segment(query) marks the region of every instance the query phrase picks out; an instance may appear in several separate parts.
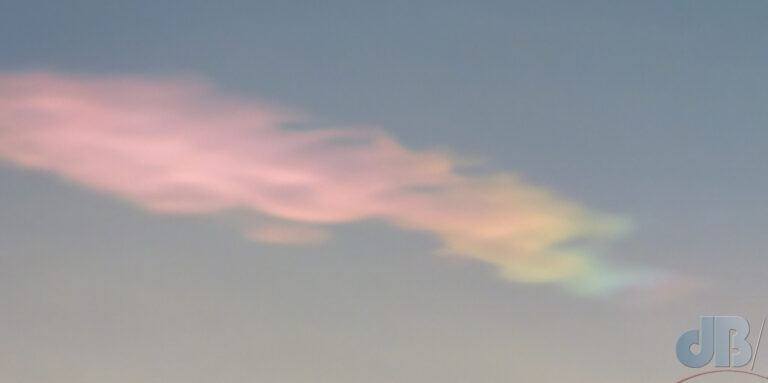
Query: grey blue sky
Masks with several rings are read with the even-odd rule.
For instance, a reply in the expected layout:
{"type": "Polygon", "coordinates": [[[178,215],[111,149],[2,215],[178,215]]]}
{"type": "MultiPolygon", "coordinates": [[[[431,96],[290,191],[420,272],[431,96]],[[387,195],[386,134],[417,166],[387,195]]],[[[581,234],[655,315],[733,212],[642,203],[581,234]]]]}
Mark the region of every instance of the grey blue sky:
{"type": "MultiPolygon", "coordinates": [[[[380,130],[413,154],[437,149],[484,162],[484,169],[518,175],[529,184],[555,192],[558,199],[629,220],[630,233],[599,243],[599,259],[610,265],[674,273],[682,279],[636,296],[621,291],[584,296],[553,285],[502,279],[494,266],[525,270],[521,265],[470,254],[481,261],[438,254],[442,239],[455,238],[431,219],[397,213],[391,220],[351,219],[330,226],[331,240],[299,246],[253,242],[242,235],[242,218],[236,214],[162,214],[93,186],[92,178],[71,177],[51,163],[43,173],[9,160],[0,162],[0,380],[12,382],[185,382],[670,382],[692,373],[674,357],[674,340],[706,314],[742,315],[757,324],[768,312],[767,288],[768,165],[768,3],[757,1],[340,2],[182,1],[5,1],[0,12],[0,77],[32,72],[105,79],[126,76],[155,79],[201,78],[211,83],[221,97],[260,101],[312,116],[297,131],[354,126],[380,130]]],[[[755,370],[768,374],[768,353],[756,362],[755,370]]]]}

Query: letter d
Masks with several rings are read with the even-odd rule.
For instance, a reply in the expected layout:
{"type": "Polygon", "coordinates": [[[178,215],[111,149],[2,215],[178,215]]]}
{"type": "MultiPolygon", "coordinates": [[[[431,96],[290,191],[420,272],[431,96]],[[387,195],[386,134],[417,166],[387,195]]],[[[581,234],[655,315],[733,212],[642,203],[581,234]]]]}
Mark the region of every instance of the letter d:
{"type": "Polygon", "coordinates": [[[694,329],[684,332],[678,339],[676,345],[676,354],[681,363],[692,368],[698,368],[707,365],[711,360],[714,354],[714,327],[715,321],[713,316],[702,316],[700,319],[700,330],[694,329]],[[695,344],[700,344],[700,351],[695,355],[691,350],[691,346],[695,344]]]}

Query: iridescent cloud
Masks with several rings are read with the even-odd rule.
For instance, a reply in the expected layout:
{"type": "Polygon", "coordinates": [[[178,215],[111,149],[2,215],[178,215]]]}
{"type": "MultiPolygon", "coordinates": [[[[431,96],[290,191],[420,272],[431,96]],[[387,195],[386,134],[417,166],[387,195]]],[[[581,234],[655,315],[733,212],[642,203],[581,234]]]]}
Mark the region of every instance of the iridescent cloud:
{"type": "Polygon", "coordinates": [[[461,171],[461,162],[445,152],[408,150],[384,131],[372,128],[291,129],[290,124],[308,121],[301,113],[250,100],[235,99],[220,95],[198,80],[131,77],[87,77],[37,73],[19,73],[0,76],[0,157],[23,167],[51,172],[87,187],[122,196],[156,213],[205,213],[241,209],[272,216],[285,224],[243,228],[248,238],[262,241],[313,243],[328,237],[318,225],[369,219],[385,220],[400,227],[432,233],[442,241],[444,253],[486,262],[498,267],[504,277],[518,282],[558,282],[578,291],[597,292],[642,281],[642,273],[618,270],[604,265],[580,243],[615,237],[627,228],[623,219],[596,213],[578,204],[564,200],[547,189],[529,185],[512,174],[471,175],[461,171]]]}

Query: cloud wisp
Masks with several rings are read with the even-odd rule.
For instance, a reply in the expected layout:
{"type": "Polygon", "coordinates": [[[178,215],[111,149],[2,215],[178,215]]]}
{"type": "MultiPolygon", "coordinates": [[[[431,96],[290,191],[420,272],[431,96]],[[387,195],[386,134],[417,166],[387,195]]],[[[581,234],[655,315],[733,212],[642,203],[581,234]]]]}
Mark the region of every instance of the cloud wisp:
{"type": "Polygon", "coordinates": [[[641,273],[608,267],[579,242],[610,239],[623,233],[626,225],[622,219],[593,212],[578,204],[565,200],[545,188],[533,186],[508,173],[471,175],[461,172],[460,162],[445,152],[409,150],[384,131],[372,128],[291,129],[289,124],[308,121],[303,114],[251,100],[235,99],[219,94],[203,82],[191,79],[68,76],[46,73],[19,73],[0,75],[0,158],[22,167],[51,172],[89,188],[119,195],[155,213],[209,213],[238,208],[278,218],[286,224],[243,229],[247,237],[258,241],[312,243],[328,239],[321,225],[378,218],[403,228],[431,233],[444,244],[442,252],[496,265],[506,279],[528,283],[560,283],[577,291],[598,292],[641,282],[641,273]]]}

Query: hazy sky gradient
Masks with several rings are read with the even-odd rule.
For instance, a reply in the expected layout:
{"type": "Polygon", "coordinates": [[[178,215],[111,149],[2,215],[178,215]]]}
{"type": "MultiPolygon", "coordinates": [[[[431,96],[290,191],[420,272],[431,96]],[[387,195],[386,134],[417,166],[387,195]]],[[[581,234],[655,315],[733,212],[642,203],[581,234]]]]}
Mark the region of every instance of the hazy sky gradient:
{"type": "MultiPolygon", "coordinates": [[[[39,70],[92,75],[191,76],[207,78],[230,97],[261,99],[307,112],[314,120],[299,129],[362,125],[381,127],[409,150],[445,149],[474,158],[485,158],[488,168],[513,173],[592,209],[619,214],[633,221],[633,234],[599,249],[613,262],[675,271],[696,277],[699,289],[680,297],[662,289],[649,301],[618,295],[594,299],[578,298],[552,287],[507,283],[489,265],[434,254],[440,243],[431,236],[372,221],[339,224],[332,229],[335,240],[304,247],[258,244],[240,235],[241,217],[152,215],[121,200],[51,176],[3,164],[0,173],[0,379],[15,382],[68,381],[89,382],[527,382],[667,382],[691,373],[674,358],[674,341],[703,314],[741,315],[757,323],[766,313],[767,222],[768,62],[768,4],[756,1],[459,3],[455,2],[317,3],[193,2],[9,1],[0,15],[0,72],[39,70]]],[[[757,359],[756,371],[768,374],[768,361],[757,359]]]]}

